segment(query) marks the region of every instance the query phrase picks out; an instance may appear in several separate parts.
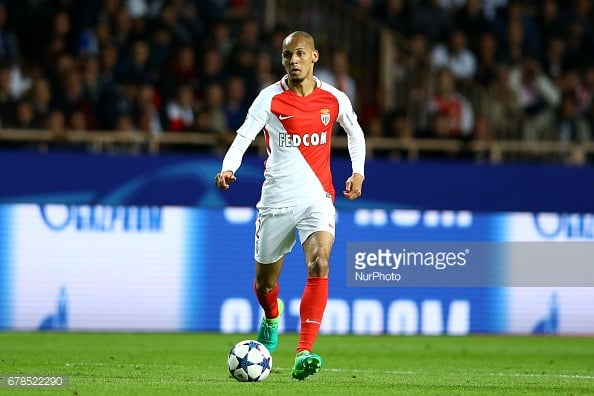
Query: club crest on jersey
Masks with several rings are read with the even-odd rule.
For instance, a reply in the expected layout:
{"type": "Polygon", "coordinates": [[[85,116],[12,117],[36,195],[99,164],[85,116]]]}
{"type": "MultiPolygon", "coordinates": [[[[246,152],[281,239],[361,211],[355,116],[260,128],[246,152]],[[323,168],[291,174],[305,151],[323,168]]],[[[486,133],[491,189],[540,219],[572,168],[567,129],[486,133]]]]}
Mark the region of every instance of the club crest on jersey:
{"type": "Polygon", "coordinates": [[[330,120],[330,110],[327,108],[322,108],[320,111],[320,118],[322,123],[326,126],[329,124],[330,120]]]}

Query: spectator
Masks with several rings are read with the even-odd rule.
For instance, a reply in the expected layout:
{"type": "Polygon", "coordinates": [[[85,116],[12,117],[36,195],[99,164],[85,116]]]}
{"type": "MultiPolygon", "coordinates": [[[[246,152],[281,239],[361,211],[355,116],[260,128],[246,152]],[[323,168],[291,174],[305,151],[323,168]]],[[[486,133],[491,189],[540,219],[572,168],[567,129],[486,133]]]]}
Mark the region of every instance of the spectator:
{"type": "Polygon", "coordinates": [[[132,19],[128,10],[128,9],[119,7],[116,11],[114,16],[111,20],[112,24],[111,42],[116,45],[120,58],[122,58],[131,51],[132,44],[135,39],[133,35],[133,28],[132,19]]]}
{"type": "MultiPolygon", "coordinates": [[[[183,1],[178,0],[177,2],[172,2],[175,4],[177,23],[176,28],[178,32],[178,36],[182,39],[182,43],[191,45],[199,42],[203,39],[207,32],[207,20],[199,11],[204,9],[203,2],[183,0],[183,1]]],[[[164,7],[167,3],[165,1],[163,5],[164,7]]]]}
{"type": "Polygon", "coordinates": [[[377,2],[374,12],[374,16],[389,28],[396,33],[407,37],[411,34],[410,19],[410,10],[405,0],[385,0],[387,1],[377,2]]]}
{"type": "Polygon", "coordinates": [[[68,118],[74,111],[80,111],[84,113],[87,119],[87,124],[91,129],[95,129],[97,126],[97,122],[95,114],[95,110],[93,104],[85,92],[81,74],[75,70],[71,70],[62,76],[60,94],[56,98],[56,108],[60,109],[68,118]]]}
{"type": "Polygon", "coordinates": [[[546,42],[543,55],[542,62],[544,72],[552,79],[556,82],[562,75],[567,65],[566,60],[566,46],[564,40],[560,37],[552,37],[546,42]]]}
{"type": "Polygon", "coordinates": [[[72,22],[68,13],[64,11],[59,11],[54,14],[51,27],[49,34],[41,36],[42,40],[45,40],[44,48],[45,62],[52,62],[61,54],[65,53],[72,54],[76,54],[77,45],[75,36],[72,30],[72,22]]]}
{"type": "Polygon", "coordinates": [[[434,125],[439,127],[433,130],[434,137],[444,137],[459,138],[468,137],[472,132],[474,125],[474,112],[472,107],[467,98],[456,91],[454,74],[448,69],[441,69],[436,74],[436,80],[435,93],[429,98],[428,107],[428,113],[430,120],[434,120],[434,125]]]}
{"type": "Polygon", "coordinates": [[[187,85],[193,90],[197,89],[199,83],[198,68],[196,62],[196,56],[193,48],[188,45],[184,45],[177,50],[175,57],[169,64],[167,74],[164,79],[165,83],[162,87],[164,96],[168,98],[175,96],[178,86],[183,85],[187,85]]]}
{"type": "Polygon", "coordinates": [[[582,70],[581,79],[583,85],[584,93],[582,103],[583,103],[582,112],[584,113],[589,112],[592,105],[594,101],[594,64],[592,64],[587,66],[582,70]]]}
{"type": "Polygon", "coordinates": [[[514,67],[519,65],[524,58],[531,55],[525,50],[524,41],[524,30],[522,24],[517,21],[510,21],[506,27],[506,32],[502,41],[500,56],[501,63],[503,63],[509,67],[514,67]]]}
{"type": "Polygon", "coordinates": [[[150,48],[150,56],[148,62],[151,72],[155,77],[156,84],[161,84],[163,77],[162,72],[166,67],[168,63],[175,51],[172,34],[170,30],[166,27],[162,25],[156,25],[153,29],[152,34],[149,35],[148,40],[150,48]]]}
{"type": "Polygon", "coordinates": [[[10,27],[8,23],[9,21],[9,11],[6,4],[0,2],[0,62],[15,63],[20,59],[20,49],[19,40],[15,32],[10,27]]]}
{"type": "Polygon", "coordinates": [[[134,122],[140,130],[146,133],[156,135],[163,132],[161,109],[161,99],[158,95],[153,85],[147,82],[144,82],[139,86],[138,93],[135,98],[134,109],[134,122]]]}
{"type": "Polygon", "coordinates": [[[565,65],[568,67],[575,67],[580,68],[592,63],[594,63],[594,57],[592,53],[591,43],[585,28],[580,22],[571,22],[567,24],[566,32],[564,35],[566,47],[566,60],[565,65]]]}
{"type": "Polygon", "coordinates": [[[280,79],[283,75],[278,75],[274,73],[273,68],[272,60],[269,55],[268,51],[262,51],[257,55],[256,66],[256,72],[255,77],[258,84],[258,91],[262,89],[280,79]]]}
{"type": "Polygon", "coordinates": [[[233,37],[232,37],[230,24],[227,22],[222,20],[218,20],[213,22],[210,30],[209,35],[206,46],[214,49],[221,55],[222,59],[226,60],[230,55],[235,45],[235,41],[233,37]]]}
{"type": "Polygon", "coordinates": [[[496,71],[495,78],[487,84],[481,109],[484,119],[488,122],[492,137],[496,139],[507,139],[516,140],[520,138],[519,129],[522,113],[522,109],[514,91],[511,88],[509,81],[509,69],[504,66],[500,66],[496,71]]]}
{"type": "Polygon", "coordinates": [[[32,105],[30,101],[24,99],[17,102],[15,108],[15,113],[13,119],[8,121],[6,126],[7,128],[22,129],[39,129],[44,125],[36,120],[34,110],[32,105]]]}
{"type": "Polygon", "coordinates": [[[117,80],[119,76],[117,67],[118,65],[118,54],[116,46],[108,42],[106,46],[101,47],[98,60],[99,62],[99,71],[98,82],[100,87],[99,90],[102,94],[105,90],[115,89],[115,85],[119,82],[117,80]]]}
{"type": "Polygon", "coordinates": [[[156,18],[157,23],[165,27],[172,35],[172,42],[174,46],[192,46],[193,42],[193,34],[192,29],[187,26],[181,19],[176,6],[175,2],[165,2],[161,8],[156,18]]]}
{"type": "Polygon", "coordinates": [[[560,107],[553,113],[553,118],[544,134],[544,139],[549,140],[554,140],[563,143],[579,143],[590,142],[592,139],[592,132],[591,127],[585,117],[581,115],[578,101],[576,97],[573,93],[567,93],[562,96],[560,107]]]}
{"type": "Polygon", "coordinates": [[[101,14],[96,19],[93,25],[84,29],[78,34],[77,45],[78,54],[82,56],[98,56],[101,47],[107,44],[111,39],[111,30],[109,21],[105,15],[101,14]]]}
{"type": "Polygon", "coordinates": [[[281,48],[283,39],[289,34],[286,27],[282,25],[276,25],[266,36],[267,47],[264,51],[268,52],[270,58],[272,62],[272,69],[275,74],[280,79],[285,73],[284,69],[283,69],[281,60],[282,48],[281,48]]]}
{"type": "MultiPolygon", "coordinates": [[[[236,33],[237,39],[234,48],[233,53],[236,53],[237,50],[241,48],[246,48],[252,52],[257,53],[265,49],[262,44],[261,38],[260,23],[255,17],[244,17],[239,23],[239,28],[237,34],[236,33]]],[[[233,59],[229,59],[230,62],[233,62],[233,59]]]]}
{"type": "Polygon", "coordinates": [[[225,69],[225,60],[220,52],[215,47],[205,48],[201,55],[201,59],[199,67],[198,83],[198,92],[200,96],[204,95],[205,88],[213,84],[224,84],[227,79],[227,72],[225,69]]]}
{"type": "MultiPolygon", "coordinates": [[[[384,117],[382,129],[385,131],[385,137],[400,139],[409,139],[415,136],[410,118],[404,109],[397,109],[390,112],[384,117]]],[[[389,158],[393,160],[399,160],[407,158],[407,154],[405,150],[394,149],[387,152],[389,158]]],[[[382,150],[382,154],[387,151],[382,150]]]]}
{"type": "Polygon", "coordinates": [[[411,36],[406,54],[403,61],[404,65],[404,72],[397,81],[395,89],[397,96],[394,101],[395,108],[406,108],[408,115],[415,130],[427,130],[426,104],[429,97],[431,74],[432,74],[431,59],[427,40],[425,34],[418,32],[411,36]]]}
{"type": "Polygon", "coordinates": [[[148,62],[150,57],[150,47],[147,41],[139,40],[131,44],[131,52],[122,60],[119,73],[127,78],[132,78],[138,81],[149,82],[156,82],[156,77],[150,67],[148,62]]]}
{"type": "Polygon", "coordinates": [[[176,94],[174,99],[169,100],[166,107],[167,126],[168,131],[175,132],[183,132],[190,131],[194,128],[195,114],[195,101],[193,89],[189,84],[181,84],[177,89],[176,94]]]}
{"type": "Polygon", "coordinates": [[[572,95],[571,99],[576,101],[579,113],[582,114],[586,111],[589,105],[590,98],[590,92],[588,88],[585,84],[585,78],[581,69],[572,68],[565,71],[554,83],[563,96],[568,95],[572,95]]]}
{"type": "Polygon", "coordinates": [[[120,114],[116,117],[115,126],[115,131],[120,132],[135,132],[136,130],[132,117],[128,114],[120,114]]]}
{"type": "Polygon", "coordinates": [[[509,81],[510,87],[517,101],[518,106],[522,109],[523,122],[522,129],[522,135],[524,139],[534,141],[541,139],[548,122],[550,119],[550,114],[560,102],[560,93],[549,77],[543,72],[538,62],[533,58],[525,58],[519,67],[512,68],[509,77],[509,81]]]}
{"type": "Polygon", "coordinates": [[[53,109],[52,92],[50,85],[47,79],[39,78],[34,81],[28,96],[30,97],[30,102],[33,108],[34,117],[37,123],[41,125],[53,109]]]}
{"type": "Polygon", "coordinates": [[[454,24],[456,28],[464,32],[468,40],[468,46],[470,50],[478,52],[480,47],[479,39],[484,35],[492,32],[492,27],[490,22],[484,14],[482,7],[482,0],[467,0],[463,6],[454,12],[454,24]]]}
{"type": "Polygon", "coordinates": [[[411,30],[424,33],[430,46],[434,46],[439,42],[445,39],[447,32],[453,27],[453,21],[449,12],[441,7],[439,3],[440,0],[419,0],[418,5],[413,8],[411,16],[411,30]]]}
{"type": "Polygon", "coordinates": [[[508,3],[508,0],[482,0],[482,5],[483,11],[487,19],[492,22],[495,20],[500,10],[506,7],[508,3]]]}
{"type": "Polygon", "coordinates": [[[66,124],[66,115],[61,111],[55,108],[48,116],[43,126],[52,133],[52,141],[48,144],[48,148],[52,150],[71,150],[77,147],[76,143],[68,141],[69,131],[66,124]]]}
{"type": "Polygon", "coordinates": [[[73,131],[78,132],[84,131],[88,130],[87,124],[87,120],[85,114],[81,111],[75,111],[69,116],[67,123],[67,128],[73,131]]]}
{"type": "Polygon", "coordinates": [[[83,57],[81,60],[81,67],[82,83],[87,96],[92,104],[93,108],[96,108],[101,92],[102,87],[101,84],[99,58],[93,57],[83,57]]]}
{"type": "Polygon", "coordinates": [[[513,44],[517,48],[513,48],[512,54],[521,50],[525,55],[535,56],[539,56],[539,49],[541,44],[539,40],[538,30],[534,19],[530,14],[523,0],[510,0],[508,7],[500,9],[493,26],[494,32],[500,40],[513,44]]]}
{"type": "Polygon", "coordinates": [[[106,130],[114,130],[116,127],[116,119],[121,115],[132,115],[134,111],[134,100],[136,93],[137,87],[134,81],[126,79],[116,84],[112,84],[107,86],[102,90],[97,107],[97,118],[99,129],[106,130]]]}
{"type": "Polygon", "coordinates": [[[466,34],[458,28],[454,28],[448,35],[447,44],[437,44],[433,49],[431,53],[432,65],[436,68],[442,68],[446,67],[451,70],[455,78],[462,79],[469,79],[473,78],[476,72],[476,57],[468,48],[466,34]]]}
{"type": "Polygon", "coordinates": [[[355,80],[350,73],[348,54],[344,49],[338,49],[332,52],[329,65],[318,68],[315,75],[329,84],[334,86],[343,92],[346,93],[353,104],[354,108],[357,109],[357,89],[355,80]]]}
{"type": "Polygon", "coordinates": [[[195,123],[195,130],[199,132],[208,133],[217,137],[217,143],[213,148],[212,152],[219,154],[224,154],[224,150],[231,144],[236,132],[228,127],[227,116],[225,105],[225,85],[218,83],[211,83],[206,89],[203,102],[198,107],[195,123]]]}
{"type": "MultiPolygon", "coordinates": [[[[198,110],[206,110],[209,116],[208,118],[209,122],[206,130],[214,132],[218,134],[230,134],[230,139],[226,143],[230,144],[232,140],[234,131],[229,131],[227,120],[227,115],[225,109],[225,88],[222,84],[216,83],[211,83],[206,89],[203,102],[198,106],[198,110]]],[[[202,130],[198,129],[196,130],[200,131],[202,130]]]]}
{"type": "Polygon", "coordinates": [[[16,101],[14,97],[11,92],[10,86],[11,78],[10,71],[10,67],[6,64],[0,64],[0,125],[6,127],[10,122],[12,118],[16,101]]]}
{"type": "Polygon", "coordinates": [[[228,80],[225,87],[226,94],[225,109],[226,116],[229,130],[236,131],[241,126],[247,114],[248,108],[246,96],[245,83],[243,79],[239,76],[231,76],[228,80]]]}
{"type": "Polygon", "coordinates": [[[260,25],[257,19],[252,17],[248,17],[241,20],[237,34],[237,40],[232,51],[233,56],[226,59],[228,67],[229,74],[240,76],[244,81],[244,88],[247,101],[252,101],[259,92],[258,87],[258,83],[253,78],[256,71],[256,65],[257,55],[265,49],[262,43],[260,35],[260,25]]]}
{"type": "MultiPolygon", "coordinates": [[[[562,39],[564,31],[563,23],[559,14],[559,8],[557,0],[543,0],[536,10],[535,21],[536,30],[538,31],[539,41],[541,44],[541,51],[545,48],[552,39],[562,39]]],[[[539,56],[543,56],[545,54],[538,54],[539,56]]]]}
{"type": "Polygon", "coordinates": [[[56,109],[51,111],[43,124],[43,126],[53,132],[55,139],[63,140],[66,136],[67,132],[66,123],[66,119],[65,114],[61,111],[56,109]]]}
{"type": "Polygon", "coordinates": [[[486,87],[496,80],[498,71],[500,65],[498,61],[499,50],[497,41],[495,37],[492,33],[487,32],[480,37],[477,51],[477,70],[473,79],[484,87],[486,87]]]}

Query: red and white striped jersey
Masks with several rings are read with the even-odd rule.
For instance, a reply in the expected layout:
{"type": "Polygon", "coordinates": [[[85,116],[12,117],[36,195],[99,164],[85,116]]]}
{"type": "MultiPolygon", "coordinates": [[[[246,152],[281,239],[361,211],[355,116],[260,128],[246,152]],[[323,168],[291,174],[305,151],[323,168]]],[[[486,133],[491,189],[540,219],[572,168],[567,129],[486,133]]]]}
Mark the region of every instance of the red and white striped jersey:
{"type": "MultiPolygon", "coordinates": [[[[312,93],[303,97],[289,90],[286,77],[262,90],[254,101],[243,124],[236,132],[239,136],[252,140],[263,130],[268,156],[265,163],[264,182],[258,207],[287,207],[329,196],[334,200],[335,195],[330,166],[331,145],[333,126],[335,122],[339,123],[347,133],[353,172],[364,175],[365,147],[364,135],[350,101],[346,95],[334,87],[315,78],[316,86],[312,93]]],[[[232,170],[234,173],[241,163],[241,158],[234,158],[230,149],[223,162],[223,170],[232,170]]]]}

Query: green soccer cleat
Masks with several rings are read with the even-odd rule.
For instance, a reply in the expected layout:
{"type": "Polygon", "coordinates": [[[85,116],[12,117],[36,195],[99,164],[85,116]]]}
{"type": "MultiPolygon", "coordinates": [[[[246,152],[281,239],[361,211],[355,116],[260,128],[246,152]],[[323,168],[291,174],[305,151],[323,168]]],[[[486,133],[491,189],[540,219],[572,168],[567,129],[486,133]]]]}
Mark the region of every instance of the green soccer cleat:
{"type": "Polygon", "coordinates": [[[278,307],[278,311],[279,315],[275,318],[271,319],[263,318],[259,328],[258,336],[257,340],[265,346],[271,354],[277,348],[278,342],[278,326],[280,317],[284,310],[284,304],[281,299],[277,299],[278,307]]]}
{"type": "Polygon", "coordinates": [[[319,372],[322,366],[322,358],[318,354],[312,353],[308,351],[302,351],[296,356],[294,365],[292,371],[292,378],[299,380],[303,380],[309,376],[319,372]]]}

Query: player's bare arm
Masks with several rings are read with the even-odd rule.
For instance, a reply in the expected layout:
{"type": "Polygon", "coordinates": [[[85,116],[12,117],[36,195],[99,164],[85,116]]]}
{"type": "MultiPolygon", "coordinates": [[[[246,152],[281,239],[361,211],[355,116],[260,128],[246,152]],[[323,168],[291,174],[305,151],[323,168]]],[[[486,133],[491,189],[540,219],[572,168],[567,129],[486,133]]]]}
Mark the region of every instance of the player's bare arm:
{"type": "Polygon", "coordinates": [[[229,188],[230,187],[230,183],[232,183],[236,181],[236,177],[234,175],[232,171],[222,171],[224,172],[217,173],[214,180],[215,185],[220,189],[225,190],[229,188]]]}
{"type": "Polygon", "coordinates": [[[360,197],[362,193],[362,186],[364,178],[361,174],[357,173],[353,173],[347,180],[345,184],[345,189],[343,192],[343,194],[347,199],[352,200],[356,199],[360,197]]]}

